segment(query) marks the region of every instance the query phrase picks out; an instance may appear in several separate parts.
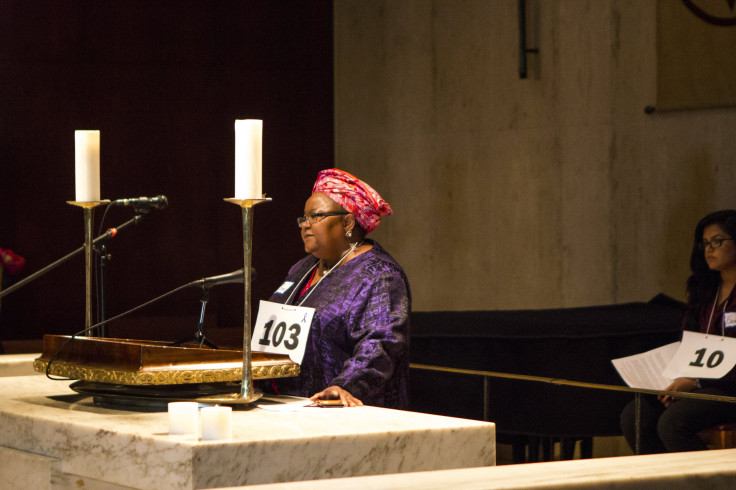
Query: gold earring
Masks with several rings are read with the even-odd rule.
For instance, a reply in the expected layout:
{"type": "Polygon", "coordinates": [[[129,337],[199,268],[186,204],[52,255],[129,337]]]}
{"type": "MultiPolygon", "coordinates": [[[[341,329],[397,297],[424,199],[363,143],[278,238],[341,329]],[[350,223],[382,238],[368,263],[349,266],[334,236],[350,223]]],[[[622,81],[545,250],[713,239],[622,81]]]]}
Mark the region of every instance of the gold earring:
{"type": "Polygon", "coordinates": [[[345,234],[348,238],[352,236],[352,232],[351,230],[347,230],[345,234]]]}

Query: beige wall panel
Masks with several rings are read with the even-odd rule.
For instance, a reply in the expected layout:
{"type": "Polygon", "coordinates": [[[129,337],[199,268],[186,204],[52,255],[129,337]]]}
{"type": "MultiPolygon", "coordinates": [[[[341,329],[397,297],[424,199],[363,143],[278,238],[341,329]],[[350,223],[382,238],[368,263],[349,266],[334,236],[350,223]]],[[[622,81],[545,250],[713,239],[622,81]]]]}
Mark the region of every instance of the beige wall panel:
{"type": "Polygon", "coordinates": [[[560,233],[562,238],[561,275],[561,299],[556,306],[574,306],[582,304],[604,304],[610,301],[610,292],[615,283],[615,278],[612,272],[614,261],[611,221],[611,189],[610,168],[593,163],[607,160],[610,152],[611,129],[606,125],[593,125],[584,127],[562,127],[560,138],[561,142],[560,165],[562,169],[560,183],[562,191],[558,207],[561,216],[560,233]]]}
{"type": "Polygon", "coordinates": [[[335,3],[335,113],[337,165],[367,180],[390,202],[395,211],[373,235],[404,265],[412,285],[415,310],[517,309],[566,307],[648,300],[660,292],[682,299],[694,224],[701,216],[717,208],[736,207],[736,110],[721,110],[644,114],[644,106],[656,103],[656,1],[528,0],[530,47],[538,47],[541,53],[529,56],[529,78],[518,79],[517,0],[433,0],[368,2],[345,0],[335,3]]]}

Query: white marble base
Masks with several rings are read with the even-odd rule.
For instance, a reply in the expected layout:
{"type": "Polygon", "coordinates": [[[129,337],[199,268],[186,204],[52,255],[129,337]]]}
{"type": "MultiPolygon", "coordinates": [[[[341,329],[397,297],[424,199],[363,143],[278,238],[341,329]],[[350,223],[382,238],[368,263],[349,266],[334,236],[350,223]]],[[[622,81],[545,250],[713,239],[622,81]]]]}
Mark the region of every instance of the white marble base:
{"type": "Polygon", "coordinates": [[[2,482],[2,488],[22,488],[45,489],[50,488],[52,477],[52,473],[60,470],[61,463],[58,459],[38,455],[27,452],[11,449],[4,447],[0,447],[0,460],[2,463],[0,466],[0,482],[2,482]]]}
{"type": "Polygon", "coordinates": [[[2,463],[0,467],[0,489],[30,489],[37,490],[68,489],[103,490],[124,490],[132,488],[77,475],[63,473],[61,461],[55,458],[50,458],[21,451],[0,447],[0,459],[2,463]]]}
{"type": "Polygon", "coordinates": [[[0,355],[0,377],[26,376],[29,375],[40,375],[41,373],[36,372],[33,368],[33,361],[41,355],[37,353],[35,354],[14,354],[0,355]]]}
{"type": "MultiPolygon", "coordinates": [[[[602,488],[662,490],[681,489],[736,489],[736,449],[711,451],[564,461],[477,468],[333,479],[328,484],[333,488],[425,490],[430,489],[561,489],[598,489],[602,488]]],[[[325,482],[313,481],[250,486],[247,490],[324,490],[325,482]]]]}
{"type": "MultiPolygon", "coordinates": [[[[428,470],[493,465],[495,461],[495,425],[490,423],[372,407],[342,408],[305,408],[300,405],[295,411],[275,412],[257,408],[233,411],[233,438],[228,441],[200,441],[197,436],[173,436],[168,434],[168,414],[164,412],[136,412],[99,407],[69,389],[68,382],[52,381],[42,376],[0,377],[0,446],[50,459],[38,461],[29,456],[30,464],[46,464],[52,473],[58,469],[55,481],[108,482],[113,487],[192,489],[428,470]]],[[[42,488],[31,481],[34,471],[25,471],[18,475],[0,474],[0,487],[11,481],[11,487],[42,488]],[[19,480],[25,473],[29,481],[19,480]]],[[[66,488],[61,484],[50,488],[66,488]]]]}

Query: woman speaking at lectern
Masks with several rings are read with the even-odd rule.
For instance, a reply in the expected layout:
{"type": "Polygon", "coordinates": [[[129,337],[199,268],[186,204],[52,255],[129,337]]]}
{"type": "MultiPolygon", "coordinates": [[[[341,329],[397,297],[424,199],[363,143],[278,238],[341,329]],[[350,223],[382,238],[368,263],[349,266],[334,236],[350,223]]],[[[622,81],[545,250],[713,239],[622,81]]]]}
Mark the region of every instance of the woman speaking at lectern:
{"type": "Polygon", "coordinates": [[[273,379],[273,388],[279,394],[310,397],[314,399],[340,399],[345,406],[371,405],[403,409],[408,407],[410,295],[408,280],[400,265],[376,242],[365,237],[378,226],[382,215],[392,215],[391,208],[372,187],[347,172],[330,168],[320,172],[304,208],[304,213],[297,221],[307,256],[292,266],[283,284],[270,298],[270,302],[315,308],[299,377],[273,379]]]}

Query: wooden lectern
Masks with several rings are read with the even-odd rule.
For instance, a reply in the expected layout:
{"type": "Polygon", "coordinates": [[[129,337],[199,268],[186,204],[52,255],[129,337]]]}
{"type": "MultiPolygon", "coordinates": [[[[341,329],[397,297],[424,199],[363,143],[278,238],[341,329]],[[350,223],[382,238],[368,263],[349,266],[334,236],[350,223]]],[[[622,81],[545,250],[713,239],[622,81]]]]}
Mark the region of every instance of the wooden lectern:
{"type": "MultiPolygon", "coordinates": [[[[79,381],[70,386],[77,392],[95,395],[95,402],[115,400],[128,403],[136,399],[168,400],[185,400],[238,391],[234,386],[242,380],[243,354],[241,350],[216,349],[196,346],[180,346],[158,341],[89,337],[75,337],[45,334],[42,355],[33,362],[36,371],[79,381]]],[[[253,352],[251,356],[253,380],[295,376],[299,374],[299,365],[282,355],[253,352]]]]}

